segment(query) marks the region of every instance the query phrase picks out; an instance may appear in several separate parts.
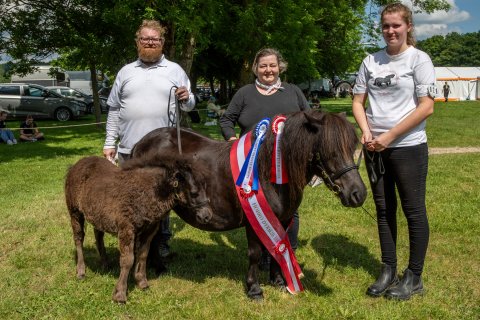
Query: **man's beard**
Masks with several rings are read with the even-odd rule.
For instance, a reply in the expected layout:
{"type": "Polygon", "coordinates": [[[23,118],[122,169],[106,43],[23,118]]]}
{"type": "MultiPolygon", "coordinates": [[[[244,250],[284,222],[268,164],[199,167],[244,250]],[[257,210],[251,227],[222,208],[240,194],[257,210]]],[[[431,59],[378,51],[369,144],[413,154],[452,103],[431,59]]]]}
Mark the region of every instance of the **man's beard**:
{"type": "Polygon", "coordinates": [[[149,63],[153,63],[159,61],[162,55],[162,48],[160,47],[147,47],[139,46],[137,52],[138,50],[138,55],[140,59],[144,62],[149,63]]]}

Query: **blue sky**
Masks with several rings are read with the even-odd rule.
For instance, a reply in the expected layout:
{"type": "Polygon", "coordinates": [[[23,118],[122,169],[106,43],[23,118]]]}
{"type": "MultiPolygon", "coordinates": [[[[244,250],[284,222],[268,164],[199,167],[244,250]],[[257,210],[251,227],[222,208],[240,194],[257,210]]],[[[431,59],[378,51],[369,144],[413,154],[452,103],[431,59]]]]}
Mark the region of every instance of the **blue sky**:
{"type": "MultiPolygon", "coordinates": [[[[446,0],[451,4],[452,8],[447,12],[435,12],[431,14],[418,14],[414,15],[414,19],[417,38],[420,40],[436,35],[445,35],[450,32],[467,33],[480,31],[480,0],[446,0]]],[[[404,3],[408,3],[410,1],[403,1],[404,3]]]]}
{"type": "MultiPolygon", "coordinates": [[[[415,34],[417,40],[422,40],[437,35],[445,35],[452,32],[456,32],[462,34],[476,32],[480,31],[480,0],[446,0],[451,5],[451,9],[447,12],[443,11],[436,11],[430,14],[422,13],[414,14],[415,34]]],[[[378,46],[382,47],[386,45],[381,35],[378,42],[378,46]]],[[[412,0],[402,0],[403,3],[411,7],[412,0]]]]}

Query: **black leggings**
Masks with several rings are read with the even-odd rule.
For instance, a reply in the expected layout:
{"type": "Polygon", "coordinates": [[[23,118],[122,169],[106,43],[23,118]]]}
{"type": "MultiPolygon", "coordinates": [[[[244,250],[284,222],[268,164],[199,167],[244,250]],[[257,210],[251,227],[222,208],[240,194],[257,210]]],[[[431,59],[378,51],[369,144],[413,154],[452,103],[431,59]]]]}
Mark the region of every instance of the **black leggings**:
{"type": "Polygon", "coordinates": [[[421,275],[429,239],[429,227],[425,204],[426,182],[428,167],[428,148],[426,143],[415,146],[395,148],[388,148],[380,153],[369,153],[365,158],[368,174],[372,177],[372,170],[376,170],[377,181],[370,181],[377,212],[377,220],[382,256],[382,262],[395,268],[397,264],[396,250],[397,232],[396,214],[397,208],[397,199],[395,189],[398,190],[402,208],[408,223],[410,249],[409,268],[415,275],[421,275]],[[379,156],[383,162],[384,174],[379,173],[379,156]],[[376,165],[371,166],[372,162],[376,165]]]}

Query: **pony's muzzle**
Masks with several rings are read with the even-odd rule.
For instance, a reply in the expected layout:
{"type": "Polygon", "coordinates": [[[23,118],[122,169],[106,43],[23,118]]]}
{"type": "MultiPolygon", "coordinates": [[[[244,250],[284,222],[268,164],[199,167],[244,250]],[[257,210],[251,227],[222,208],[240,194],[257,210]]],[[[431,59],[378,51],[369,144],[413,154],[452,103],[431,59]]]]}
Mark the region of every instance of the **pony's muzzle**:
{"type": "Polygon", "coordinates": [[[360,207],[364,203],[366,199],[367,193],[361,189],[355,189],[346,194],[343,192],[339,195],[342,203],[344,206],[351,207],[355,207],[353,208],[360,207]]]}
{"type": "Polygon", "coordinates": [[[213,212],[209,205],[204,207],[201,207],[197,209],[196,218],[197,222],[201,224],[205,224],[209,223],[213,216],[213,212]]]}

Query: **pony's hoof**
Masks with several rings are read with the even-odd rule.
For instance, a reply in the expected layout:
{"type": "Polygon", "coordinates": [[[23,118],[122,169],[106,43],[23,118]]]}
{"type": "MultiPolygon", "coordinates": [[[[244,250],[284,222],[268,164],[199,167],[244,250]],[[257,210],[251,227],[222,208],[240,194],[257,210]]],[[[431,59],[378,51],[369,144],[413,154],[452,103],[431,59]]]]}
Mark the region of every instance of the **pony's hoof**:
{"type": "Polygon", "coordinates": [[[142,290],[145,290],[149,288],[149,285],[147,280],[142,280],[144,281],[140,281],[137,285],[138,288],[142,290]]]}
{"type": "Polygon", "coordinates": [[[120,292],[114,292],[113,297],[112,295],[112,300],[120,304],[125,304],[127,300],[127,298],[126,293],[120,292]]]}
{"type": "Polygon", "coordinates": [[[285,281],[281,275],[278,275],[270,279],[270,284],[275,287],[278,288],[283,291],[286,290],[286,285],[285,281]]]}
{"type": "Polygon", "coordinates": [[[247,296],[251,299],[255,301],[262,301],[264,297],[263,296],[263,290],[261,289],[259,284],[255,284],[251,286],[247,294],[247,296]]]}
{"type": "Polygon", "coordinates": [[[263,294],[258,295],[250,296],[248,297],[253,301],[258,302],[262,302],[264,299],[263,294]]]}
{"type": "Polygon", "coordinates": [[[84,280],[85,278],[85,274],[77,274],[77,279],[80,280],[84,280]]]}

